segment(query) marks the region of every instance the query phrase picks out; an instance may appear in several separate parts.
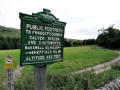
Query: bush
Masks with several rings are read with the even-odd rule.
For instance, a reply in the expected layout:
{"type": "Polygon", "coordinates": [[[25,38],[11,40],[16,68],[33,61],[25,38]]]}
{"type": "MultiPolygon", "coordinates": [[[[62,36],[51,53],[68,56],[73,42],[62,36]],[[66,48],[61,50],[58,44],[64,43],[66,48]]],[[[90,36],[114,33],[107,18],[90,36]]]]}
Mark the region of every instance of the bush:
{"type": "Polygon", "coordinates": [[[73,46],[78,46],[82,45],[82,42],[84,41],[79,40],[75,40],[71,43],[73,43],[73,46]]]}
{"type": "Polygon", "coordinates": [[[82,40],[70,39],[66,39],[65,37],[64,42],[64,46],[67,47],[77,46],[84,45],[95,45],[96,44],[96,40],[94,39],[90,39],[82,40]]]}
{"type": "Polygon", "coordinates": [[[83,40],[83,45],[95,45],[96,44],[96,40],[94,39],[85,39],[87,40],[83,40]]]}
{"type": "Polygon", "coordinates": [[[27,76],[23,75],[23,77],[19,77],[19,78],[15,80],[14,84],[15,90],[34,90],[34,86],[33,77],[29,76],[31,75],[25,75],[27,76]]]}
{"type": "Polygon", "coordinates": [[[70,47],[71,46],[71,42],[67,39],[65,37],[64,42],[64,46],[66,47],[70,47]]]}
{"type": "Polygon", "coordinates": [[[116,63],[111,66],[113,68],[111,69],[120,70],[120,63],[116,63]]]}

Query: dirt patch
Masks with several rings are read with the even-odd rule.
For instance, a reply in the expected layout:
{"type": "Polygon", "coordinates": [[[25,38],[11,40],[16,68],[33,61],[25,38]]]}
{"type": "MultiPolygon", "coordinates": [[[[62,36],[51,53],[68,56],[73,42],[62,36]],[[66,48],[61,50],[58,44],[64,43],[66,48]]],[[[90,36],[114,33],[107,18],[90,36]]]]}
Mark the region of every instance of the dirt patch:
{"type": "Polygon", "coordinates": [[[13,77],[14,79],[18,77],[19,75],[20,77],[22,73],[22,69],[24,69],[18,65],[16,69],[15,69],[13,73],[13,77]]]}

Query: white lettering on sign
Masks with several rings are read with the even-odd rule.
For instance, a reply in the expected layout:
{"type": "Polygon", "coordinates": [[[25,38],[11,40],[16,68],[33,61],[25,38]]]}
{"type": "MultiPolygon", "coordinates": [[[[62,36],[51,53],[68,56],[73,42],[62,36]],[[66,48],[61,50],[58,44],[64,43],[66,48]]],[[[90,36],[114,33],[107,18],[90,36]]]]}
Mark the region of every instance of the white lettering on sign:
{"type": "Polygon", "coordinates": [[[36,25],[26,24],[26,29],[37,30],[43,31],[43,26],[36,25]]]}
{"type": "Polygon", "coordinates": [[[49,27],[45,26],[45,31],[52,32],[63,32],[63,30],[59,28],[57,28],[49,27]]]}
{"type": "Polygon", "coordinates": [[[59,37],[63,36],[62,33],[52,32],[46,32],[36,31],[32,31],[31,35],[32,33],[32,35],[36,35],[49,36],[55,36],[59,37]]]}
{"type": "Polygon", "coordinates": [[[61,55],[54,55],[54,58],[57,59],[57,58],[61,58],[61,55]]]}
{"type": "Polygon", "coordinates": [[[44,56],[28,56],[27,55],[26,60],[30,61],[37,60],[44,60],[44,56]]]}
{"type": "Polygon", "coordinates": [[[49,26],[44,26],[37,24],[32,24],[28,23],[25,28],[26,30],[25,29],[25,33],[27,36],[25,37],[24,50],[25,50],[24,54],[26,55],[25,58],[26,61],[36,61],[49,60],[60,59],[62,58],[61,54],[63,53],[61,49],[62,49],[62,45],[61,47],[62,42],[60,41],[62,41],[63,33],[63,29],[49,26]]]}
{"type": "Polygon", "coordinates": [[[28,45],[31,45],[29,44],[34,45],[36,44],[36,41],[28,41],[28,45]]]}
{"type": "Polygon", "coordinates": [[[29,49],[38,50],[43,50],[45,48],[42,46],[25,46],[25,50],[31,50],[29,49]]]}
{"type": "Polygon", "coordinates": [[[37,44],[48,45],[61,45],[61,42],[57,41],[41,41],[37,44]]]}
{"type": "Polygon", "coordinates": [[[25,30],[26,32],[26,34],[31,34],[31,31],[29,30],[25,30]]]}
{"type": "Polygon", "coordinates": [[[29,39],[32,40],[44,40],[46,39],[42,36],[29,36],[29,39]]]}
{"type": "Polygon", "coordinates": [[[59,41],[61,39],[57,37],[48,37],[48,40],[55,41],[59,41]]]}

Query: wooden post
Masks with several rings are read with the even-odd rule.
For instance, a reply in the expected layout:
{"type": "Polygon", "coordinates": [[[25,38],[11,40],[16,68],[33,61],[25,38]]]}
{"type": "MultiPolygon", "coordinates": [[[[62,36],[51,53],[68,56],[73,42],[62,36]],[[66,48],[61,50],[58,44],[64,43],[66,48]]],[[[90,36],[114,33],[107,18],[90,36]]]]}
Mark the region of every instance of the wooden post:
{"type": "Polygon", "coordinates": [[[42,67],[40,67],[34,66],[34,90],[46,90],[46,66],[42,67]]]}
{"type": "Polygon", "coordinates": [[[14,86],[13,75],[13,63],[12,56],[6,56],[5,61],[5,67],[6,71],[7,83],[7,90],[14,90],[14,86]]]}
{"type": "Polygon", "coordinates": [[[7,90],[14,90],[14,86],[13,77],[13,69],[8,69],[7,71],[6,69],[7,81],[7,90]]]}

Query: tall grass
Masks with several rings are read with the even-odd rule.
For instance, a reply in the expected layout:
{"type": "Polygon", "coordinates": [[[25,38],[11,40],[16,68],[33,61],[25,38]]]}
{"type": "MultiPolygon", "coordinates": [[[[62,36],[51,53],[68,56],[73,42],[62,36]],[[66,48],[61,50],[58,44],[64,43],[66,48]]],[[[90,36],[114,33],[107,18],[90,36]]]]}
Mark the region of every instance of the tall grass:
{"type": "MultiPolygon", "coordinates": [[[[47,90],[86,90],[87,87],[87,90],[93,90],[93,89],[101,87],[120,76],[120,74],[118,70],[111,70],[106,72],[105,72],[98,75],[96,75],[91,72],[87,72],[80,74],[76,74],[72,75],[68,74],[47,74],[47,90]]],[[[26,76],[24,73],[23,76],[19,78],[15,81],[15,90],[33,90],[34,86],[33,76],[29,75],[26,76]]]]}

